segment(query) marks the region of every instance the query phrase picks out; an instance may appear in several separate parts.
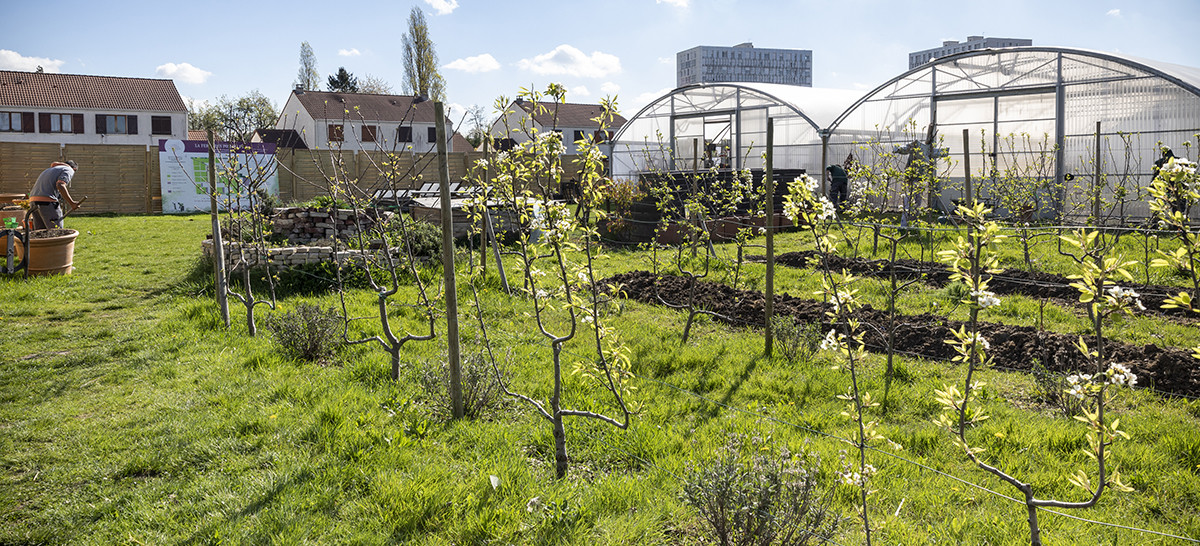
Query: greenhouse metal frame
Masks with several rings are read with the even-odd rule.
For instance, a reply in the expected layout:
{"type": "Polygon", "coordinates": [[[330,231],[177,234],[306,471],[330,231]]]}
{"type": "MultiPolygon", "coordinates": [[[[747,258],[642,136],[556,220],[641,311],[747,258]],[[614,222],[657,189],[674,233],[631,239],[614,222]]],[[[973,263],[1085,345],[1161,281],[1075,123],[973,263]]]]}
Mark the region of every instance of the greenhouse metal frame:
{"type": "MultiPolygon", "coordinates": [[[[899,151],[917,140],[935,151],[938,186],[926,199],[927,206],[947,210],[961,194],[968,166],[979,195],[997,206],[1007,190],[1003,180],[1018,173],[1023,183],[1035,186],[1039,216],[1076,219],[1090,215],[1097,194],[1103,202],[1102,216],[1113,221],[1136,222],[1149,217],[1146,191],[1161,144],[1175,149],[1176,155],[1196,157],[1183,144],[1195,142],[1200,129],[1200,69],[1081,49],[1036,46],[971,51],[945,57],[906,72],[865,94],[781,85],[728,83],[677,88],[644,108],[625,125],[612,141],[613,177],[626,180],[648,171],[682,171],[713,167],[761,169],[767,118],[775,123],[773,166],[819,173],[825,164],[840,163],[849,155],[863,165],[904,164],[899,151]]],[[[878,204],[896,209],[904,199],[898,186],[890,189],[878,204]]]]}

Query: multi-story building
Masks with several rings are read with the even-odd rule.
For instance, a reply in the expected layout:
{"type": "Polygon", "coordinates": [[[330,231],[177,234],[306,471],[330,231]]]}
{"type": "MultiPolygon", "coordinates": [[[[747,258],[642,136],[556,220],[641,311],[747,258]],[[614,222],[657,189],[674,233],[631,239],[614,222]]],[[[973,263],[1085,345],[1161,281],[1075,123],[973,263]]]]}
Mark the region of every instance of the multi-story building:
{"type": "Polygon", "coordinates": [[[711,46],[699,46],[677,53],[677,87],[693,84],[723,82],[752,82],[812,86],[812,50],[756,48],[749,42],[731,47],[711,46]]]}
{"type": "Polygon", "coordinates": [[[914,52],[909,54],[909,69],[913,69],[940,57],[962,52],[981,49],[1023,46],[1033,46],[1032,39],[1001,38],[978,36],[968,36],[966,41],[961,43],[955,40],[946,40],[941,47],[914,52]]]}

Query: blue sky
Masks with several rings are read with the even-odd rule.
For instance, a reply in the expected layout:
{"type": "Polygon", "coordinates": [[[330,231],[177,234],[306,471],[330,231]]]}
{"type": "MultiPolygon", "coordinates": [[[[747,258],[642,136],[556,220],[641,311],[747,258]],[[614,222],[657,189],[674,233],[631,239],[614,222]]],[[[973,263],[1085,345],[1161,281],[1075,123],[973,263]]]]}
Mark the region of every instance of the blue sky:
{"type": "Polygon", "coordinates": [[[732,45],[749,41],[757,47],[812,49],[814,87],[868,90],[907,70],[907,53],[939,46],[942,41],[976,35],[1032,39],[1035,45],[1076,47],[1124,54],[1178,64],[1200,66],[1195,33],[1200,26],[1200,0],[1012,0],[943,2],[846,0],[830,1],[667,0],[543,1],[445,0],[308,2],[215,2],[187,4],[42,0],[3,3],[4,32],[0,34],[0,69],[33,70],[38,64],[53,72],[173,79],[184,98],[208,100],[259,90],[281,107],[297,76],[300,43],[307,40],[313,46],[322,79],[343,66],[357,76],[371,75],[386,81],[400,94],[403,80],[401,40],[411,8],[419,5],[426,13],[456,123],[466,106],[481,104],[490,113],[496,96],[514,96],[521,87],[543,88],[552,81],[567,86],[569,102],[594,102],[604,95],[615,95],[626,117],[675,86],[675,53],[699,45],[732,45]]]}

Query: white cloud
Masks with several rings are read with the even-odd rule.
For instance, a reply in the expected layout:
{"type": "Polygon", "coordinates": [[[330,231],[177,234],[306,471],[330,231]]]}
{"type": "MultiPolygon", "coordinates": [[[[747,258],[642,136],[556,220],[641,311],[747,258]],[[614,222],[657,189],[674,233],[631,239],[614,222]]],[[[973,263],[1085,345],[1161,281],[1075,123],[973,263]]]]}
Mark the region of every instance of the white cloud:
{"type": "Polygon", "coordinates": [[[594,52],[589,56],[573,46],[562,44],[550,52],[537,56],[532,59],[523,59],[518,62],[518,67],[538,74],[549,75],[569,75],[579,77],[601,78],[622,71],[619,58],[610,54],[599,52],[594,52]]]}
{"type": "Polygon", "coordinates": [[[177,79],[185,83],[196,84],[203,84],[213,73],[208,71],[198,68],[188,63],[174,64],[176,63],[167,63],[156,67],[156,73],[161,76],[173,79],[177,79]]]}
{"type": "Polygon", "coordinates": [[[500,69],[501,67],[494,57],[486,53],[481,55],[455,60],[443,66],[443,68],[454,70],[459,70],[470,73],[488,72],[500,69]]]}
{"type": "Polygon", "coordinates": [[[338,54],[340,56],[348,57],[355,56],[360,56],[361,52],[355,48],[349,49],[339,49],[338,54]]]}
{"type": "Polygon", "coordinates": [[[613,82],[605,82],[600,88],[601,92],[607,95],[615,95],[620,91],[620,86],[613,82]]]}
{"type": "Polygon", "coordinates": [[[0,69],[22,71],[36,71],[37,67],[41,66],[44,72],[53,73],[59,72],[60,67],[64,64],[65,61],[39,57],[29,57],[23,56],[14,51],[4,49],[0,49],[0,69]]]}
{"type": "Polygon", "coordinates": [[[1107,10],[1106,15],[1114,17],[1120,17],[1121,15],[1121,10],[1119,9],[1112,9],[1108,11],[1107,10]]]}
{"type": "Polygon", "coordinates": [[[672,88],[663,88],[658,90],[644,93],[637,96],[629,103],[628,107],[623,107],[620,109],[624,112],[636,112],[653,101],[658,99],[670,92],[672,88]]]}
{"type": "Polygon", "coordinates": [[[656,0],[656,4],[661,4],[666,3],[676,7],[685,8],[689,7],[690,0],[656,0]]]}
{"type": "Polygon", "coordinates": [[[569,96],[573,98],[579,98],[588,97],[592,94],[586,86],[576,86],[578,87],[571,88],[569,96]]]}
{"type": "Polygon", "coordinates": [[[456,128],[460,123],[460,118],[463,118],[466,114],[468,108],[458,103],[450,103],[444,106],[444,112],[451,122],[456,128]]]}
{"type": "Polygon", "coordinates": [[[673,63],[677,60],[676,59],[672,57],[658,57],[658,63],[668,65],[673,63]]]}
{"type": "Polygon", "coordinates": [[[457,0],[425,0],[429,5],[435,9],[438,15],[446,15],[452,13],[458,6],[457,0]]]}

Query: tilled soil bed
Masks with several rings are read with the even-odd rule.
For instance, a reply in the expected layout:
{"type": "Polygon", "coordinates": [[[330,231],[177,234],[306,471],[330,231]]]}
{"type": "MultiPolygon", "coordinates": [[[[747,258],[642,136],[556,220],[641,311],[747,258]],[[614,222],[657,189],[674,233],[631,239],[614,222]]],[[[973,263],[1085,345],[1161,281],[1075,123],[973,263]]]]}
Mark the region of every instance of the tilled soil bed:
{"type": "MultiPolygon", "coordinates": [[[[1031,370],[1035,358],[1051,371],[1068,373],[1093,371],[1074,345],[1079,336],[1042,331],[1029,327],[980,322],[980,330],[991,346],[990,354],[996,367],[1020,370],[1031,370]]],[[[1139,377],[1139,386],[1152,387],[1164,392],[1193,397],[1200,395],[1200,366],[1187,350],[1160,347],[1150,344],[1139,346],[1106,340],[1105,349],[1116,361],[1128,364],[1139,377]]],[[[954,356],[953,348],[944,342],[964,323],[929,314],[896,316],[894,328],[896,353],[933,359],[948,360],[954,356]]],[[[721,320],[735,325],[756,327],[762,325],[765,296],[759,291],[738,290],[723,284],[697,281],[695,305],[719,314],[721,320]]],[[[629,299],[654,304],[669,303],[675,305],[687,303],[688,278],[671,276],[660,278],[649,272],[635,271],[618,275],[602,281],[601,285],[620,285],[629,299]]],[[[823,330],[832,327],[825,313],[833,308],[822,302],[780,294],[775,297],[774,313],[793,317],[797,322],[821,324],[823,330]]],[[[854,313],[860,323],[865,343],[871,351],[883,352],[887,345],[886,334],[889,328],[889,317],[886,312],[865,306],[854,313]]],[[[1095,337],[1087,337],[1088,346],[1095,347],[1095,337]]]]}
{"type": "MultiPolygon", "coordinates": [[[[1017,294],[1038,298],[1049,299],[1064,304],[1079,305],[1079,292],[1068,284],[1074,282],[1063,275],[1015,269],[1007,269],[993,275],[989,283],[989,289],[999,295],[1017,294]]],[[[950,283],[950,272],[943,263],[904,259],[895,260],[895,272],[898,279],[910,279],[924,276],[923,282],[932,286],[943,287],[950,283]]],[[[1121,283],[1127,287],[1132,287],[1140,294],[1140,298],[1149,313],[1188,318],[1193,318],[1191,312],[1185,309],[1162,309],[1161,305],[1166,298],[1187,290],[1179,287],[1160,285],[1146,285],[1135,283],[1121,283]]],[[[833,255],[828,257],[830,267],[836,271],[845,270],[856,275],[888,278],[892,267],[889,261],[845,257],[833,255]]],[[[815,251],[803,251],[783,254],[776,257],[776,262],[791,267],[804,268],[817,266],[819,258],[815,251]]]]}

